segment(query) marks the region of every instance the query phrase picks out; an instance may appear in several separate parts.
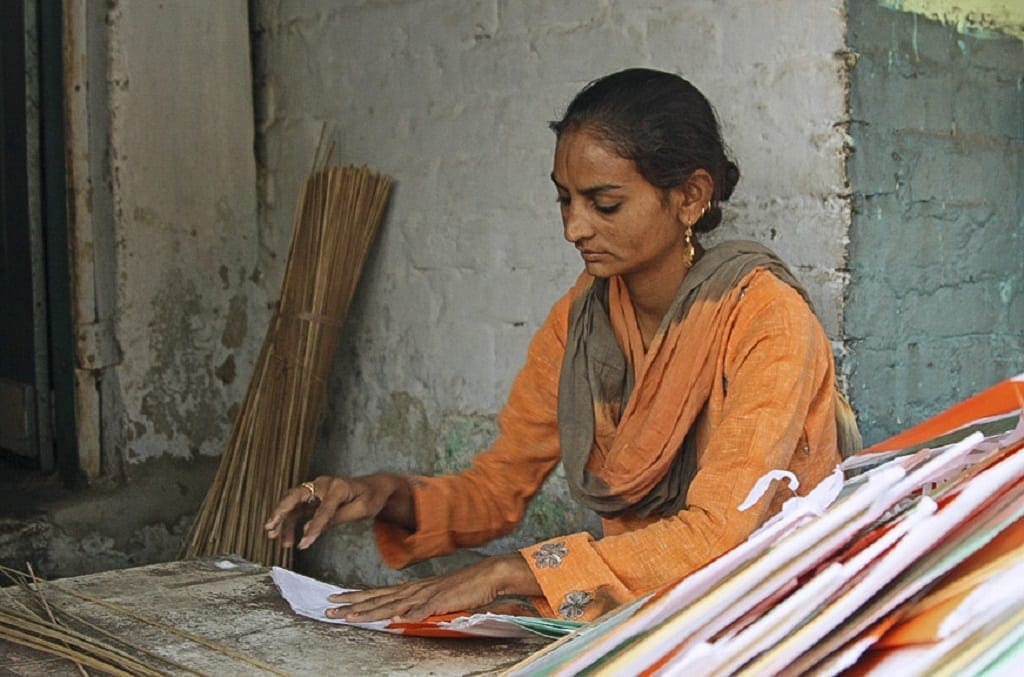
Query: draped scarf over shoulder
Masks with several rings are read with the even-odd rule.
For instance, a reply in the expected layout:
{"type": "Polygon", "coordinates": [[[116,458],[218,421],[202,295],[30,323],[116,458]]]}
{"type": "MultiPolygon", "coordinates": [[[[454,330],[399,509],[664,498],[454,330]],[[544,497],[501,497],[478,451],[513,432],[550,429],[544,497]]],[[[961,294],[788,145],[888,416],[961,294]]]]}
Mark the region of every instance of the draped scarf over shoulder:
{"type": "Polygon", "coordinates": [[[745,280],[757,269],[765,269],[799,292],[811,306],[807,293],[780,259],[766,247],[754,242],[734,241],[707,250],[688,272],[646,353],[638,338],[625,333],[617,340],[615,328],[637,322],[624,284],[620,278],[596,279],[578,286],[570,308],[567,343],[561,370],[558,400],[559,432],[563,463],[573,498],[607,518],[629,512],[640,516],[673,514],[686,507],[686,492],[696,472],[696,451],[688,434],[711,394],[718,355],[726,332],[727,322],[742,295],[745,280]],[[615,430],[609,448],[595,435],[595,427],[615,430]]]}

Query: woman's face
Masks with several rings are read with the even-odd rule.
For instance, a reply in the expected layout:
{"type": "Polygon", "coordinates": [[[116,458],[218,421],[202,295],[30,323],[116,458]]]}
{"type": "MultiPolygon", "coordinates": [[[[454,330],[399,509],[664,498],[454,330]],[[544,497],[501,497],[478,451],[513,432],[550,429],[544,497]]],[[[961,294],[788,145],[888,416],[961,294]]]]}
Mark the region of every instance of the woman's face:
{"type": "Polygon", "coordinates": [[[649,183],[638,171],[633,161],[623,158],[605,146],[599,136],[585,128],[563,132],[557,143],[552,178],[557,190],[565,238],[579,250],[589,273],[597,277],[624,276],[627,282],[673,274],[687,264],[686,225],[680,217],[683,195],[681,190],[674,189],[664,192],[649,183]]]}

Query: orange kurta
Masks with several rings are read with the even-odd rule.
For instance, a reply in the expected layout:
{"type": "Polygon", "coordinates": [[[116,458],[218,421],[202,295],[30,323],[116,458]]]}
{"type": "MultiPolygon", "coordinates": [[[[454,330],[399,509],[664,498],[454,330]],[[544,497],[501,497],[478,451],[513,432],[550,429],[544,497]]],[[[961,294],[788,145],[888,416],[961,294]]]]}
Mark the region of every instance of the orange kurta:
{"type": "MultiPolygon", "coordinates": [[[[800,479],[799,493],[806,493],[840,462],[836,446],[833,361],[830,345],[816,317],[798,293],[766,271],[752,273],[742,299],[732,311],[716,362],[713,390],[697,422],[698,471],[687,492],[687,508],[672,516],[638,519],[627,516],[603,520],[604,537],[596,540],[587,532],[567,535],[522,549],[554,614],[589,620],[619,604],[682,577],[741,542],[793,493],[776,481],[758,504],[743,512],[737,510],[758,478],[773,469],[789,469],[800,479]]],[[[532,497],[560,459],[557,416],[558,382],[566,341],[571,292],[558,301],[531,343],[526,364],[516,377],[508,402],[498,418],[501,434],[490,449],[476,457],[470,469],[454,475],[415,478],[412,485],[418,529],[411,533],[379,520],[376,527],[378,545],[386,565],[398,568],[423,559],[482,544],[516,529],[532,497]]],[[[597,429],[597,435],[615,434],[597,429]]]]}

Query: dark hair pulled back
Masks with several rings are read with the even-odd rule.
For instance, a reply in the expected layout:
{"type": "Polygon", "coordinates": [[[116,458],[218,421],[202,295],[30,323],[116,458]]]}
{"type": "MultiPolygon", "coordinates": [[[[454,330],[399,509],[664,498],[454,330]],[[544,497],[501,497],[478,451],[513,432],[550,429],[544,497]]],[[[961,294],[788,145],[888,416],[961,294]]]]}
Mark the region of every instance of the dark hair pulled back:
{"type": "Polygon", "coordinates": [[[674,74],[650,69],[633,68],[614,73],[591,82],[572,100],[561,120],[551,123],[550,127],[560,138],[563,132],[586,128],[596,132],[618,155],[635,163],[641,175],[656,188],[667,190],[684,184],[696,169],[705,169],[713,179],[715,188],[710,208],[694,226],[697,232],[708,232],[720,224],[722,217],[720,203],[729,199],[740,176],[738,166],[727,157],[715,111],[702,93],[688,81],[674,74]]]}

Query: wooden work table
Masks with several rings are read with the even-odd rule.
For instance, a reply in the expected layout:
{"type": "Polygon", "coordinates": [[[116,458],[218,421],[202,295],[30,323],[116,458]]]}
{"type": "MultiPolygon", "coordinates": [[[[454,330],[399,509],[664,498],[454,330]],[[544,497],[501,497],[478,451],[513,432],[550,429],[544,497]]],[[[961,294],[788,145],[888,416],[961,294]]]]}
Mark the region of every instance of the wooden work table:
{"type": "MultiPolygon", "coordinates": [[[[151,619],[221,645],[287,674],[390,675],[452,675],[489,674],[503,671],[546,644],[550,640],[438,639],[407,637],[318,622],[294,614],[280,596],[265,567],[234,559],[235,568],[219,569],[214,559],[164,563],[124,570],[116,570],[59,580],[47,587],[46,600],[159,655],[166,656],[200,673],[214,675],[268,674],[257,667],[105,606],[64,592],[60,588],[108,601],[151,619]]],[[[0,640],[0,675],[80,675],[70,662],[0,640]]]]}

